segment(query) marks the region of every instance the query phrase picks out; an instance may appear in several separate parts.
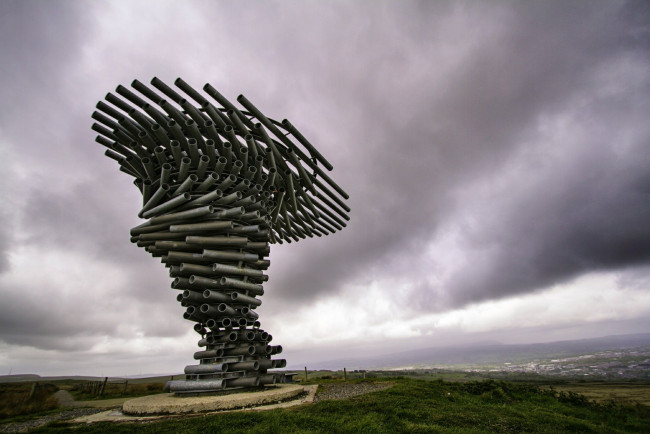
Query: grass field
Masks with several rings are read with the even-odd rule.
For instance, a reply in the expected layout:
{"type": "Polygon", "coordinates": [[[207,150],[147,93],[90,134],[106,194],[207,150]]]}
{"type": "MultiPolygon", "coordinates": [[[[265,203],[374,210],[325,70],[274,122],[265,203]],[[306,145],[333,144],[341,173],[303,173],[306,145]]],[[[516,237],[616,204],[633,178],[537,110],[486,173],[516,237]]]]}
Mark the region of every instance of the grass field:
{"type": "Polygon", "coordinates": [[[58,407],[58,403],[51,395],[58,390],[57,386],[49,383],[40,385],[34,389],[32,394],[33,383],[6,383],[0,385],[0,421],[25,415],[42,413],[54,410],[58,407]]]}
{"type": "Polygon", "coordinates": [[[164,387],[165,383],[152,382],[128,383],[126,386],[122,383],[113,384],[109,382],[106,386],[104,393],[100,396],[89,393],[79,384],[65,385],[59,385],[60,389],[68,390],[76,400],[97,400],[113,398],[128,397],[133,397],[149,395],[164,392],[164,387]]]}
{"type": "Polygon", "coordinates": [[[9,420],[29,418],[33,415],[40,415],[60,410],[57,400],[52,395],[59,390],[68,390],[77,401],[95,401],[100,402],[107,399],[135,397],[164,392],[164,383],[145,379],[137,381],[129,382],[125,388],[123,383],[113,384],[109,382],[102,396],[95,395],[84,391],[84,386],[89,382],[74,380],[57,380],[49,382],[22,382],[0,383],[0,424],[9,420]],[[36,385],[32,394],[32,389],[36,385]]]}
{"type": "Polygon", "coordinates": [[[613,401],[618,403],[635,405],[637,403],[650,407],[650,385],[621,383],[569,383],[571,384],[553,386],[559,392],[572,392],[584,395],[587,399],[599,402],[613,401]]]}
{"type": "MultiPolygon", "coordinates": [[[[390,433],[401,432],[604,432],[650,432],[650,407],[642,405],[630,405],[617,402],[594,402],[574,392],[553,390],[531,384],[488,380],[463,382],[429,381],[399,377],[390,380],[396,384],[390,389],[342,400],[330,400],[288,409],[280,409],[264,412],[238,412],[165,420],[144,424],[99,424],[81,427],[83,432],[129,432],[136,431],[156,433],[209,432],[366,432],[390,433]]],[[[69,424],[58,422],[40,429],[40,432],[63,432],[72,428],[69,424]]],[[[321,378],[320,382],[336,382],[341,380],[321,378]]]]}

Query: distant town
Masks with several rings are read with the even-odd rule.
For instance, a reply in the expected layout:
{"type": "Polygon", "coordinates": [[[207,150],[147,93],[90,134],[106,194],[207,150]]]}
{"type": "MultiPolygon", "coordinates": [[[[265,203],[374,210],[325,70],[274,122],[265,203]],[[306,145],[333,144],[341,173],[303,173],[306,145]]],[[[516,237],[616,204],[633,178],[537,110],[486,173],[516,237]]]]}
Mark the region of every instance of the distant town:
{"type": "Polygon", "coordinates": [[[606,351],[570,357],[545,360],[537,360],[524,363],[504,363],[501,369],[492,368],[488,371],[531,372],[547,375],[596,377],[605,378],[610,380],[617,379],[650,379],[650,346],[634,348],[606,351]]]}
{"type": "Polygon", "coordinates": [[[564,377],[568,379],[603,380],[613,381],[618,380],[626,381],[633,380],[650,380],[650,346],[599,351],[594,353],[552,358],[540,358],[526,361],[510,362],[505,362],[497,364],[459,365],[415,364],[407,366],[402,366],[386,369],[393,371],[404,371],[408,370],[421,371],[450,370],[479,373],[494,373],[513,374],[520,373],[537,374],[543,376],[564,377]]]}

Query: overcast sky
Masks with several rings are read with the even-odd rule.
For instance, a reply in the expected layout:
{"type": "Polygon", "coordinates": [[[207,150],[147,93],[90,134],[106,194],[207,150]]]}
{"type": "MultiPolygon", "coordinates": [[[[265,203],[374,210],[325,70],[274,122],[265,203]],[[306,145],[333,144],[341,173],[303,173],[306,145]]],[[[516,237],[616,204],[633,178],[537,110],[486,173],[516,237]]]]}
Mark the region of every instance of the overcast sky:
{"type": "Polygon", "coordinates": [[[643,1],[392,1],[266,1],[0,1],[0,10],[0,373],[79,374],[115,375],[178,372],[191,361],[198,336],[183,316],[165,266],[129,241],[129,229],[139,223],[140,193],[94,140],[91,117],[95,104],[118,85],[159,77],[170,84],[178,76],[198,89],[208,82],[233,101],[242,93],[270,117],[290,120],[335,167],[330,175],[350,193],[351,221],[346,229],[331,236],[272,247],[270,277],[260,310],[262,325],[283,348],[290,368],[331,359],[442,345],[488,341],[535,342],[650,331],[650,3],[643,1]]]}

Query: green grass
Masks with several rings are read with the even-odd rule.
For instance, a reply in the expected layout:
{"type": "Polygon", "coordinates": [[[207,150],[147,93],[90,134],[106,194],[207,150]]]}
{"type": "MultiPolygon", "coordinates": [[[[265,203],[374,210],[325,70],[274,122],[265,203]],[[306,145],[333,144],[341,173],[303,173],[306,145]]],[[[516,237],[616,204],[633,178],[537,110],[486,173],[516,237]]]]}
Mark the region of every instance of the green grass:
{"type": "Polygon", "coordinates": [[[65,387],[77,401],[85,401],[100,400],[125,397],[134,397],[150,395],[164,392],[165,383],[152,382],[146,383],[128,383],[125,392],[124,383],[109,383],[106,384],[104,392],[101,396],[88,392],[84,387],[84,383],[78,383],[65,387]]]}
{"type": "Polygon", "coordinates": [[[0,383],[0,421],[4,422],[8,419],[13,419],[20,416],[32,414],[49,412],[58,408],[58,403],[51,395],[59,389],[56,385],[49,383],[38,384],[32,397],[30,399],[30,393],[32,389],[33,383],[20,382],[22,383],[0,383]]]}
{"type": "Polygon", "coordinates": [[[560,385],[552,386],[559,392],[572,392],[584,395],[587,399],[599,402],[606,402],[611,401],[623,404],[629,404],[633,405],[637,403],[645,405],[650,407],[650,385],[646,384],[614,383],[570,383],[565,385],[560,385]]]}
{"type": "MultiPolygon", "coordinates": [[[[166,420],[145,424],[129,424],[105,423],[82,427],[83,432],[133,432],[169,433],[198,432],[270,433],[298,432],[309,433],[324,432],[350,433],[364,432],[373,433],[424,432],[581,432],[648,432],[650,428],[650,408],[640,405],[633,406],[614,403],[595,403],[578,394],[566,392],[562,393],[529,384],[488,380],[464,382],[428,381],[397,377],[389,379],[396,384],[389,389],[344,400],[330,400],[292,408],[260,412],[237,412],[166,420]]],[[[41,433],[70,430],[71,425],[58,422],[41,429],[41,433]]]]}

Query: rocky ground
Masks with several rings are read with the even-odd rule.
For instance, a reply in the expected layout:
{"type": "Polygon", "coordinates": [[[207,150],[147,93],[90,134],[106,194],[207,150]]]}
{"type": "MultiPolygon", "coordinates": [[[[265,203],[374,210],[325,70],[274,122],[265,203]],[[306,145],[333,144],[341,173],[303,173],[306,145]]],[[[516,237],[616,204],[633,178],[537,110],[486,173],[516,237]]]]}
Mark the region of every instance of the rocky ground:
{"type": "Polygon", "coordinates": [[[368,393],[386,389],[392,386],[392,383],[333,383],[320,385],[317,393],[313,402],[318,402],[323,400],[336,399],[344,399],[368,393]]]}

